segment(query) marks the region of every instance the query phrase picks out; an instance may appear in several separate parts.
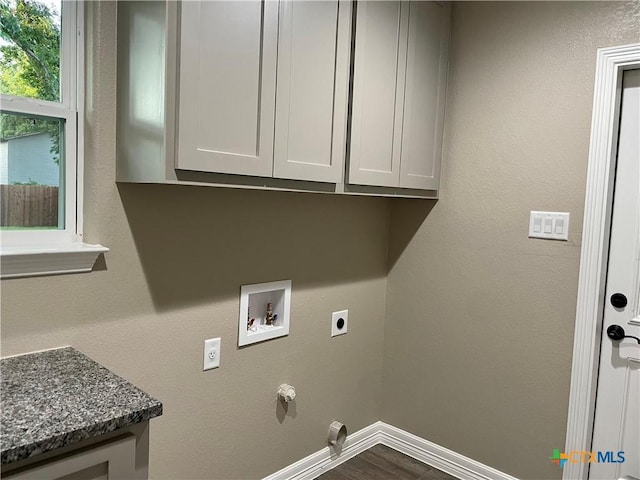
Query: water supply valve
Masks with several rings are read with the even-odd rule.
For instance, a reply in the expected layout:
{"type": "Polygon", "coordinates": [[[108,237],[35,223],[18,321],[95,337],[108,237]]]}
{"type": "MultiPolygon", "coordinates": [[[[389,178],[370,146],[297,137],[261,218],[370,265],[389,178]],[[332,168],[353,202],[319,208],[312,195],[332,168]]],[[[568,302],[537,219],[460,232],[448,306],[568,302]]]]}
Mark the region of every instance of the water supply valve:
{"type": "Polygon", "coordinates": [[[294,400],[296,396],[295,388],[288,384],[281,384],[277,391],[278,397],[284,402],[288,403],[294,400]]]}

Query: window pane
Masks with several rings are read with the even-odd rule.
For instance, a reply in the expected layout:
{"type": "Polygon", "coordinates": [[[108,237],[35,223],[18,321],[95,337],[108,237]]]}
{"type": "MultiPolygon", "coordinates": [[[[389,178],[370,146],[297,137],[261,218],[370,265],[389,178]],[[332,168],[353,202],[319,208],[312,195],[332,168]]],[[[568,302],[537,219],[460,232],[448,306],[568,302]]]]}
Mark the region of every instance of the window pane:
{"type": "Polygon", "coordinates": [[[64,149],[63,144],[64,120],[38,117],[3,112],[0,117],[0,226],[3,230],[23,228],[64,228],[64,191],[62,182],[64,167],[64,149]]]}
{"type": "Polygon", "coordinates": [[[61,0],[1,0],[0,5],[1,24],[0,33],[0,93],[60,102],[60,24],[61,0]]]}

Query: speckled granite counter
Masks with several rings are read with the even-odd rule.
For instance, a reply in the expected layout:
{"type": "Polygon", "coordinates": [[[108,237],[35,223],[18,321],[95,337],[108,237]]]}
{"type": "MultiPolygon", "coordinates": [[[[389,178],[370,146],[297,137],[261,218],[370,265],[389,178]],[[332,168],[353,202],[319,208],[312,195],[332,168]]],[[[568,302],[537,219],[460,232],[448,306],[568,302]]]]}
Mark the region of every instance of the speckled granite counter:
{"type": "Polygon", "coordinates": [[[0,363],[2,412],[1,423],[2,434],[0,440],[2,465],[34,456],[58,448],[74,444],[83,440],[143,422],[162,414],[162,404],[142,391],[71,347],[3,359],[0,363]]]}

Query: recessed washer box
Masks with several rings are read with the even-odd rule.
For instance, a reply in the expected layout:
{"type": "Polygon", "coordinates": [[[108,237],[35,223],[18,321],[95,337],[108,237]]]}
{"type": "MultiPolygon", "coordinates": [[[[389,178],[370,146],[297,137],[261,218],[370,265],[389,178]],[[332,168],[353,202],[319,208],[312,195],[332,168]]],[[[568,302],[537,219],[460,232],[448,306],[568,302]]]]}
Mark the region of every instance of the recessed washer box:
{"type": "Polygon", "coordinates": [[[291,280],[285,280],[258,284],[241,286],[238,345],[243,346],[288,335],[289,331],[291,295],[291,280]]]}

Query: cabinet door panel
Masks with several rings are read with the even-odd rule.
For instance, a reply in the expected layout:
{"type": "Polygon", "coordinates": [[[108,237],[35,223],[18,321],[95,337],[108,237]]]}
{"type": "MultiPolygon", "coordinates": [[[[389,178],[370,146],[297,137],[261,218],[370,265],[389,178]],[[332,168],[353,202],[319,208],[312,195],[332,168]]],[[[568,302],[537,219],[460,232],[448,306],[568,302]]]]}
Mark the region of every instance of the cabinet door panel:
{"type": "Polygon", "coordinates": [[[348,2],[328,1],[295,1],[287,0],[280,3],[280,17],[278,55],[278,70],[275,140],[274,176],[281,178],[331,182],[340,182],[342,174],[344,153],[344,133],[346,126],[346,107],[347,103],[350,20],[350,6],[348,2]]]}
{"type": "Polygon", "coordinates": [[[404,75],[406,68],[406,56],[408,21],[408,9],[404,2],[364,1],[357,4],[351,139],[348,183],[394,187],[399,185],[403,101],[404,95],[404,75]]]}
{"type": "Polygon", "coordinates": [[[136,435],[128,434],[122,437],[80,451],[50,459],[22,469],[18,469],[16,473],[3,474],[3,478],[10,480],[31,480],[36,479],[69,480],[100,480],[108,478],[110,480],[130,480],[136,477],[136,435]]]}
{"type": "Polygon", "coordinates": [[[277,45],[277,1],[191,1],[182,3],[181,20],[180,71],[177,169],[268,176],[272,176],[275,93],[275,76],[277,45]]]}
{"type": "Polygon", "coordinates": [[[450,4],[441,5],[428,1],[414,1],[409,3],[409,24],[406,80],[400,182],[401,187],[435,190],[439,187],[447,65],[448,49],[450,4]]]}

